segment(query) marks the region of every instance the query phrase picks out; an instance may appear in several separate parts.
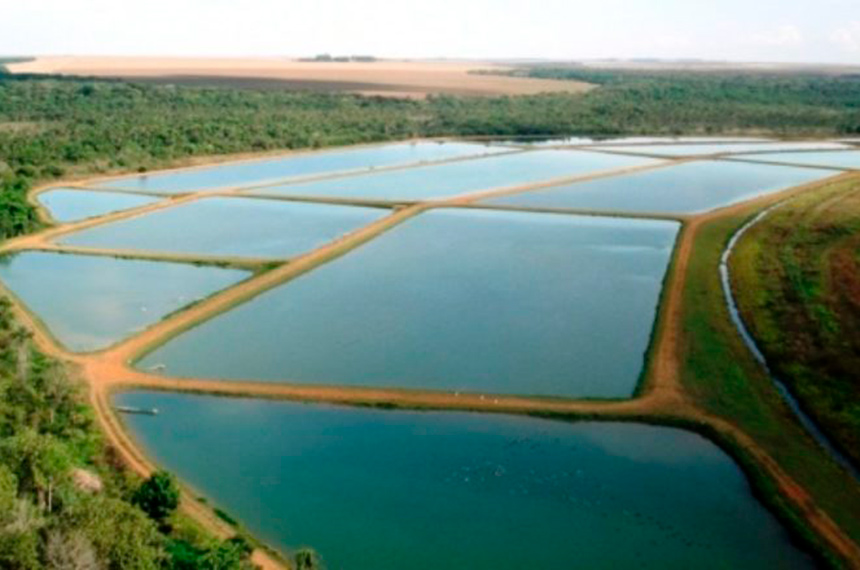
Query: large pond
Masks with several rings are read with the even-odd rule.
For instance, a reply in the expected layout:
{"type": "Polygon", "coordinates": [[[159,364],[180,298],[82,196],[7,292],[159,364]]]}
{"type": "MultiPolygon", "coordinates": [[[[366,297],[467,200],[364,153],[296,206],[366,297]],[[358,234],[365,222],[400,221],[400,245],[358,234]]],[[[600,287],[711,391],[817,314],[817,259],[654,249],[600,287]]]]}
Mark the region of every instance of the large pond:
{"type": "Polygon", "coordinates": [[[241,198],[212,197],[198,200],[165,210],[89,229],[64,237],[60,243],[82,246],[221,256],[290,257],[316,248],[346,233],[373,222],[389,213],[386,209],[241,198]]]}
{"type": "Polygon", "coordinates": [[[346,178],[278,186],[254,191],[258,193],[279,195],[367,198],[387,200],[419,200],[454,196],[470,192],[531,184],[556,178],[579,176],[595,172],[658,163],[654,159],[578,151],[552,150],[537,150],[462,162],[362,175],[346,178]]]}
{"type": "Polygon", "coordinates": [[[780,142],[768,143],[764,142],[736,143],[717,143],[668,145],[664,144],[627,146],[605,146],[604,149],[664,156],[675,156],[682,157],[686,156],[707,155],[719,153],[747,153],[825,149],[835,149],[850,148],[846,145],[841,143],[824,141],[812,142],[780,142]]]}
{"type": "Polygon", "coordinates": [[[169,375],[344,385],[381,386],[481,392],[604,397],[628,397],[634,391],[646,351],[662,283],[679,224],[673,222],[453,209],[432,211],[407,222],[345,256],[188,331],[142,359],[141,369],[164,366],[169,375]]]}
{"type": "Polygon", "coordinates": [[[824,170],[728,161],[696,161],[625,176],[611,177],[517,194],[486,200],[486,204],[557,209],[578,209],[617,212],[648,213],[697,213],[743,201],[762,195],[834,175],[824,170]]]}
{"type": "Polygon", "coordinates": [[[423,141],[315,152],[306,152],[269,159],[253,160],[206,167],[130,177],[103,182],[98,186],[161,193],[176,193],[263,183],[287,178],[319,175],[336,172],[357,170],[442,160],[502,152],[503,148],[477,144],[456,142],[429,142],[423,141]]]}
{"type": "Polygon", "coordinates": [[[811,568],[811,561],[791,544],[780,524],[753,498],[745,478],[728,456],[704,438],[676,429],[617,423],[562,423],[526,418],[450,413],[397,412],[135,391],[116,396],[119,405],[159,409],[159,416],[124,416],[134,436],[153,458],[240,520],[256,536],[284,550],[307,544],[319,550],[328,569],[373,570],[460,568],[487,569],[653,568],[657,569],[716,568],[811,568]]]}
{"type": "Polygon", "coordinates": [[[860,169],[860,150],[852,151],[810,152],[778,153],[757,154],[746,158],[757,160],[813,166],[827,167],[845,169],[860,169]]]}
{"type": "Polygon", "coordinates": [[[135,194],[57,188],[38,194],[38,200],[48,211],[54,220],[61,223],[74,222],[93,217],[97,217],[114,212],[142,206],[156,202],[160,198],[135,194]]]}
{"type": "Polygon", "coordinates": [[[72,351],[90,351],[104,348],[146,328],[166,315],[247,277],[248,272],[194,265],[29,251],[0,258],[0,280],[32,311],[40,318],[57,340],[72,351]]]}

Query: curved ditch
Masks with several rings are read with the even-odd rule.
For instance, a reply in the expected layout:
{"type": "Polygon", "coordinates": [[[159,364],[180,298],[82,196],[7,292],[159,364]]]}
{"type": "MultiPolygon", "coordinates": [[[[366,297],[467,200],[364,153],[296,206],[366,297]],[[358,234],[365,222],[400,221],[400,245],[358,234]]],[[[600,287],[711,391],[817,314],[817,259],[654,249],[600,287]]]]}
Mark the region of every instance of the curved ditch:
{"type": "Polygon", "coordinates": [[[721,256],[719,268],[721,284],[731,320],[746,346],[757,362],[761,365],[783,399],[806,431],[826,453],[848,472],[854,479],[860,482],[860,471],[845,455],[841,453],[815,422],[803,409],[786,384],[774,375],[764,355],[756,343],[740,314],[731,287],[731,277],[729,269],[729,261],[736,245],[747,232],[774,211],[789,201],[783,201],[764,209],[735,232],[730,239],[721,256]]]}

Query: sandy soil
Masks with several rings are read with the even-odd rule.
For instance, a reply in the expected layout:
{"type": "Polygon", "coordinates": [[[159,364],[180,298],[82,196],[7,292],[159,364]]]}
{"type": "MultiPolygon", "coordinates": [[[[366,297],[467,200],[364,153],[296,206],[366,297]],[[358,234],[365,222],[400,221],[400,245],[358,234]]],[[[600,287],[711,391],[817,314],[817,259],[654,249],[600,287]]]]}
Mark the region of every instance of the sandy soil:
{"type": "Polygon", "coordinates": [[[374,95],[421,98],[431,94],[449,94],[479,96],[535,94],[545,92],[583,92],[590,88],[588,84],[572,81],[559,81],[470,74],[472,70],[506,69],[492,63],[469,62],[395,61],[337,63],[309,62],[276,58],[242,59],[210,58],[84,57],[41,57],[29,62],[8,64],[7,68],[14,73],[40,73],[129,78],[149,80],[157,79],[196,84],[231,84],[258,87],[346,91],[374,95]]]}
{"type": "MultiPolygon", "coordinates": [[[[407,207],[285,265],[241,283],[159,323],[136,336],[98,353],[82,355],[66,352],[22,305],[14,305],[19,321],[32,330],[39,349],[66,362],[90,385],[90,396],[99,421],[108,438],[131,468],[145,476],[154,466],[129,437],[112,408],[110,396],[113,391],[135,387],[228,395],[353,404],[531,414],[550,414],[609,419],[654,417],[663,419],[672,418],[706,424],[745,448],[771,477],[786,498],[820,536],[846,561],[846,567],[860,568],[860,548],[814,502],[812,498],[754,440],[736,426],[697,408],[685,393],[680,377],[679,348],[683,340],[682,295],[697,233],[705,222],[759,209],[824,182],[818,182],[687,219],[675,249],[673,269],[662,300],[660,324],[655,335],[652,360],[642,392],[636,399],[615,401],[574,400],[364,388],[355,388],[168,378],[132,369],[128,363],[140,352],[193,325],[351,250],[426,209],[427,203],[407,207]]],[[[44,247],[51,239],[73,227],[81,228],[135,214],[122,213],[9,241],[0,250],[44,247]]],[[[233,531],[187,493],[182,508],[222,537],[233,531]]],[[[258,550],[254,558],[267,569],[283,567],[272,557],[258,550]]],[[[463,196],[433,205],[467,205],[471,201],[463,196]]],[[[173,204],[199,198],[203,193],[187,196],[173,204]]],[[[136,210],[137,214],[159,208],[145,206],[136,210]]],[[[476,193],[473,200],[485,193],[476,193]]]]}

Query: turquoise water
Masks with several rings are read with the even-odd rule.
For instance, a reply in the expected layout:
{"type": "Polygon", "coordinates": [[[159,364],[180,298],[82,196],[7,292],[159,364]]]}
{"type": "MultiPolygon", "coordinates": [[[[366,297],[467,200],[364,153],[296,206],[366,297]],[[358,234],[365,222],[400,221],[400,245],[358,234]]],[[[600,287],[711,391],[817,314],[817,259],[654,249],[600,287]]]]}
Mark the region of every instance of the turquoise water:
{"type": "Polygon", "coordinates": [[[160,393],[135,392],[117,395],[116,404],[159,409],[159,416],[124,416],[126,424],[151,456],[238,519],[256,536],[284,550],[307,544],[318,550],[330,570],[527,569],[615,568],[708,569],[812,568],[811,561],[793,546],[775,519],[754,499],[740,470],[720,449],[699,436],[676,429],[621,423],[560,423],[537,419],[457,413],[384,411],[160,393]]]}
{"type": "Polygon", "coordinates": [[[856,151],[814,152],[805,152],[762,154],[757,154],[746,158],[757,160],[813,166],[822,166],[849,169],[860,169],[860,150],[856,151]]]}
{"type": "Polygon", "coordinates": [[[384,209],[240,198],[211,197],[142,216],[92,228],[64,237],[60,243],[71,245],[221,256],[290,257],[312,250],[336,238],[387,215],[389,211],[384,209]]]}
{"type": "Polygon", "coordinates": [[[653,159],[577,151],[541,150],[486,158],[479,160],[423,167],[405,170],[363,175],[347,178],[278,186],[254,191],[263,194],[302,196],[355,197],[389,200],[420,200],[430,198],[450,197],[469,192],[515,186],[563,177],[572,177],[599,171],[655,163],[653,159]]]}
{"type": "Polygon", "coordinates": [[[702,161],[683,164],[625,176],[606,178],[485,200],[486,204],[530,207],[646,213],[697,213],[743,201],[762,195],[832,176],[826,171],[803,168],[724,161],[702,161]]]}
{"type": "Polygon", "coordinates": [[[786,151],[807,149],[811,150],[820,149],[833,149],[846,148],[846,145],[833,142],[813,142],[745,143],[701,144],[666,145],[644,145],[625,147],[618,147],[606,146],[601,148],[605,150],[614,150],[663,156],[686,156],[705,155],[719,153],[740,153],[786,151]]]}
{"type": "Polygon", "coordinates": [[[168,314],[245,278],[248,272],[173,263],[167,263],[32,251],[0,258],[0,280],[38,316],[58,340],[70,350],[80,352],[104,348],[146,328],[168,314]]]}
{"type": "Polygon", "coordinates": [[[139,362],[142,370],[164,363],[168,375],[327,384],[415,388],[496,393],[542,394],[577,397],[629,397],[634,390],[648,343],[663,278],[679,225],[672,222],[467,210],[436,210],[411,220],[346,255],[174,338],[139,362]]]}
{"type": "Polygon", "coordinates": [[[101,187],[126,189],[167,194],[256,184],[294,177],[317,175],[334,172],[434,161],[502,152],[506,149],[468,143],[409,142],[361,148],[351,148],[300,154],[269,159],[238,162],[173,172],[157,173],[108,181],[100,184],[101,187]]]}
{"type": "Polygon", "coordinates": [[[96,192],[81,190],[58,188],[38,194],[38,201],[45,206],[55,221],[62,223],[74,222],[88,218],[95,217],[156,202],[158,198],[139,195],[108,192],[96,192]]]}

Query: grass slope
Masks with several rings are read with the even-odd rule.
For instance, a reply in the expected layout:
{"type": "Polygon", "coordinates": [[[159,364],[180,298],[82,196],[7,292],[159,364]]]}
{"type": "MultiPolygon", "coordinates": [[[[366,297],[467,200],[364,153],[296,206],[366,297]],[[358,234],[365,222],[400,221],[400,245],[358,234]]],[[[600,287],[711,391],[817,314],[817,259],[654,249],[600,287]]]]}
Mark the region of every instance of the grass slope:
{"type": "Polygon", "coordinates": [[[787,383],[803,407],[855,464],[860,464],[860,390],[857,383],[860,366],[860,178],[801,196],[773,212],[749,232],[740,243],[732,259],[733,286],[741,313],[776,375],[787,383]]]}
{"type": "MultiPolygon", "coordinates": [[[[697,406],[738,426],[763,447],[791,477],[804,487],[820,507],[856,541],[860,541],[860,486],[819,448],[798,423],[766,375],[747,350],[729,317],[718,274],[720,256],[729,238],[754,213],[752,207],[749,212],[715,220],[702,226],[696,237],[694,254],[690,261],[683,302],[683,338],[680,357],[682,362],[682,381],[697,406]]],[[[780,495],[774,491],[767,478],[739,447],[724,441],[756,482],[763,499],[783,514],[795,529],[814,541],[796,514],[780,495]]]]}

